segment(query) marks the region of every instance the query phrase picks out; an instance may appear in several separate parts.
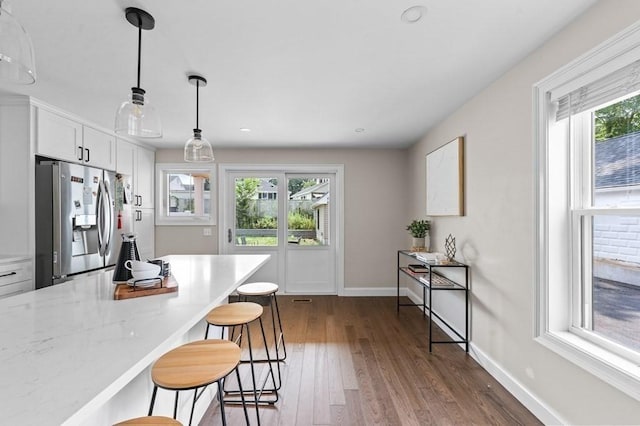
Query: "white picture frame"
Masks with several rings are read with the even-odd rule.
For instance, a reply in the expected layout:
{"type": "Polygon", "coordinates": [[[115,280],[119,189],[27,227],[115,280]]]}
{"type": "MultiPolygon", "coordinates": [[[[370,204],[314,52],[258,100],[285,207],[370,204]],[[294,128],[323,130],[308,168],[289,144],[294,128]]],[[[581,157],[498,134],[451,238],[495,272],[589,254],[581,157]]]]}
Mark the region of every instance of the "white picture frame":
{"type": "Polygon", "coordinates": [[[464,210],[464,137],[458,137],[426,155],[426,216],[464,216],[464,210]]]}

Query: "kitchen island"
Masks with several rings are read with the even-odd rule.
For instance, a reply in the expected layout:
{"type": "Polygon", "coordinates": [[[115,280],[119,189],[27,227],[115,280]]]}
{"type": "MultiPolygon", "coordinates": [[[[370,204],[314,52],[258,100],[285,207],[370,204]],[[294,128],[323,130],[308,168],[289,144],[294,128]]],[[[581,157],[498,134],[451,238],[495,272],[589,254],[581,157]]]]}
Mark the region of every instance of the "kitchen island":
{"type": "MultiPolygon", "coordinates": [[[[123,300],[113,300],[112,271],[100,271],[76,278],[72,281],[0,300],[0,423],[13,425],[110,424],[124,418],[146,415],[152,386],[149,373],[150,365],[161,355],[179,344],[204,337],[203,319],[210,309],[226,301],[227,296],[269,260],[269,255],[173,255],[161,258],[171,263],[171,271],[179,287],[178,292],[123,300]]],[[[154,414],[168,414],[160,405],[154,414]]],[[[206,402],[200,400],[198,405],[201,411],[206,408],[206,402]]]]}

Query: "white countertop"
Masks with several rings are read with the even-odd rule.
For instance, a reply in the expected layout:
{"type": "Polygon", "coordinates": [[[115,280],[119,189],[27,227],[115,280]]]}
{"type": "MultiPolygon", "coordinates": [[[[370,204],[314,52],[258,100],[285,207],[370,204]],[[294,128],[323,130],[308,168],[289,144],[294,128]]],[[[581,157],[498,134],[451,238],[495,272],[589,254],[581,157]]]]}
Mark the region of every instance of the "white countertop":
{"type": "Polygon", "coordinates": [[[102,405],[161,355],[174,346],[176,341],[203,318],[214,307],[224,302],[225,298],[268,260],[268,255],[181,255],[162,258],[171,263],[172,272],[179,286],[178,292],[117,301],[113,299],[112,271],[101,272],[58,285],[0,300],[0,419],[2,424],[54,425],[79,423],[86,415],[102,405]]]}
{"type": "Polygon", "coordinates": [[[0,255],[0,264],[17,262],[30,260],[31,258],[30,256],[26,255],[0,255]]]}

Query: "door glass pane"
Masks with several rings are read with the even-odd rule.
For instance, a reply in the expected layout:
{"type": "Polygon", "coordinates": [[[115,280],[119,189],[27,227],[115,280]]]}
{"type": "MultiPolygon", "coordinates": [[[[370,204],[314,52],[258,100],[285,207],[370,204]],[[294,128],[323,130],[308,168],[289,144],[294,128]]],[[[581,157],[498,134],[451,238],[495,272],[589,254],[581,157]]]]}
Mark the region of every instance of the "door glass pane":
{"type": "Polygon", "coordinates": [[[278,209],[277,188],[278,182],[277,178],[263,177],[235,178],[235,246],[278,246],[278,209]]]}
{"type": "Polygon", "coordinates": [[[287,186],[288,192],[287,243],[311,246],[330,245],[330,213],[330,179],[325,177],[297,177],[288,179],[287,186]]]}

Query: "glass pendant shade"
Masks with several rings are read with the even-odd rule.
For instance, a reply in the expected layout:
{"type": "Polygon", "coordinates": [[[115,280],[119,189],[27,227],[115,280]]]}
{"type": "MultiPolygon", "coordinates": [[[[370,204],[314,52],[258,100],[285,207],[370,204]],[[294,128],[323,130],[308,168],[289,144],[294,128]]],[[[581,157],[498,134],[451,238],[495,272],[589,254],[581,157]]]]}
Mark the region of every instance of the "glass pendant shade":
{"type": "Polygon", "coordinates": [[[35,83],[36,76],[35,71],[35,61],[33,45],[28,34],[22,26],[12,15],[7,9],[6,3],[0,0],[0,81],[21,84],[31,84],[35,83]]]}
{"type": "Polygon", "coordinates": [[[115,132],[118,134],[144,138],[157,138],[162,137],[162,131],[160,118],[155,109],[144,96],[144,90],[139,88],[132,88],[131,98],[121,104],[117,111],[115,123],[115,132]]]}
{"type": "Polygon", "coordinates": [[[114,131],[118,134],[142,138],[157,138],[162,137],[162,130],[160,118],[154,107],[145,98],[145,91],[140,87],[141,63],[141,52],[142,30],[150,30],[154,28],[155,24],[155,20],[150,14],[143,10],[134,7],[130,7],[124,10],[127,21],[138,29],[137,83],[136,87],[131,87],[131,97],[120,105],[116,114],[114,131]]]}
{"type": "Polygon", "coordinates": [[[194,129],[194,136],[187,141],[184,148],[184,160],[187,162],[210,162],[215,161],[211,144],[204,138],[202,138],[200,129],[194,129]]]}

